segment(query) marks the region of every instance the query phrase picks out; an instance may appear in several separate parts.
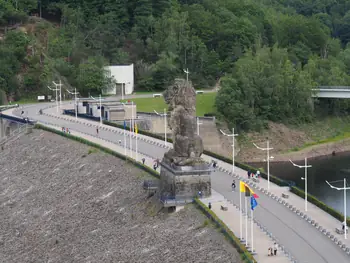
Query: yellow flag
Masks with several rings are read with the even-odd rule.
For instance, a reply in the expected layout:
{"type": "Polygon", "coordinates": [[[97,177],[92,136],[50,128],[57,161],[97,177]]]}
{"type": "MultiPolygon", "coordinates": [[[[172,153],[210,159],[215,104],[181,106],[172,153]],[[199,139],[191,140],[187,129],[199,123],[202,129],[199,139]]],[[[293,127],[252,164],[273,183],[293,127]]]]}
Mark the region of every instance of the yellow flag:
{"type": "Polygon", "coordinates": [[[137,123],[135,123],[135,133],[138,134],[138,130],[137,123]]]}
{"type": "Polygon", "coordinates": [[[246,184],[244,182],[240,181],[240,192],[245,192],[246,190],[246,186],[245,188],[246,184]]]}

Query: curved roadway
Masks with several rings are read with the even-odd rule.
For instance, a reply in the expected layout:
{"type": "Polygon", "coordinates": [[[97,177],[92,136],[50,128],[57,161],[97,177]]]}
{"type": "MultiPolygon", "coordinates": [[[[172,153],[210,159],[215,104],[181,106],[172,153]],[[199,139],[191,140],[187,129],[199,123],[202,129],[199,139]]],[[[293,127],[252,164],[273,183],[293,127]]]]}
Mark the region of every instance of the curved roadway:
{"type": "MultiPolygon", "coordinates": [[[[280,242],[299,262],[308,263],[350,263],[350,257],[343,252],[336,244],[307,222],[284,206],[273,200],[261,192],[258,199],[259,205],[253,216],[272,233],[280,242]]],[[[45,106],[42,104],[25,107],[29,118],[41,122],[55,124],[95,136],[96,134],[96,128],[77,123],[38,114],[39,109],[45,106]]],[[[216,171],[212,173],[212,188],[223,195],[228,199],[239,205],[239,193],[231,191],[232,176],[224,172],[216,171]]],[[[167,150],[159,146],[153,145],[139,139],[138,144],[139,152],[155,158],[161,159],[167,150]]],[[[116,143],[120,140],[124,140],[124,135],[110,131],[100,130],[99,137],[109,140],[116,143]]],[[[136,142],[133,138],[133,150],[136,142]]],[[[126,143],[129,144],[129,136],[126,143]]],[[[51,111],[54,109],[49,109],[45,111],[51,111]]]]}

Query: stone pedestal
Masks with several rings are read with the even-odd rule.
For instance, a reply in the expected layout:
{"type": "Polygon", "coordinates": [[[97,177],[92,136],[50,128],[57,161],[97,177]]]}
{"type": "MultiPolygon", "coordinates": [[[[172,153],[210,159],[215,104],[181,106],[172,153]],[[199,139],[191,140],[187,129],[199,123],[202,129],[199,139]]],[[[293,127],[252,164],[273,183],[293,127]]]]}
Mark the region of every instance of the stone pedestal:
{"type": "Polygon", "coordinates": [[[159,190],[160,198],[174,199],[178,201],[185,200],[191,200],[193,197],[198,195],[198,192],[201,192],[203,197],[207,197],[211,195],[211,180],[210,176],[211,170],[206,163],[194,166],[183,166],[169,165],[163,161],[159,164],[161,165],[159,190]]]}

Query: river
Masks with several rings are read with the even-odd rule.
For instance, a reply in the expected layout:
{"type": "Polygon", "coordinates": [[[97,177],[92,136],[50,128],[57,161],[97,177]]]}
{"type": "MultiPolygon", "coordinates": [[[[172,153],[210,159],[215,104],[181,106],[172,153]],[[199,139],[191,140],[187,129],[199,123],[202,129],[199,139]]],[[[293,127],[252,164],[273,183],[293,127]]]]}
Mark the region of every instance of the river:
{"type": "MultiPolygon", "coordinates": [[[[345,153],[339,153],[334,156],[331,155],[308,159],[308,165],[312,165],[312,167],[308,169],[308,192],[313,195],[326,204],[342,213],[344,212],[344,191],[339,191],[335,189],[331,189],[325,181],[341,181],[333,183],[336,187],[344,187],[344,178],[347,178],[347,186],[350,187],[350,152],[345,153]]],[[[305,173],[305,169],[296,167],[289,162],[270,162],[270,173],[284,179],[294,181],[298,187],[304,189],[305,181],[301,179],[305,173]]],[[[347,192],[347,215],[350,216],[350,189],[347,192]]],[[[263,167],[266,172],[266,163],[250,163],[251,166],[256,167],[263,167]]],[[[295,164],[304,165],[304,161],[299,161],[295,164]]]]}

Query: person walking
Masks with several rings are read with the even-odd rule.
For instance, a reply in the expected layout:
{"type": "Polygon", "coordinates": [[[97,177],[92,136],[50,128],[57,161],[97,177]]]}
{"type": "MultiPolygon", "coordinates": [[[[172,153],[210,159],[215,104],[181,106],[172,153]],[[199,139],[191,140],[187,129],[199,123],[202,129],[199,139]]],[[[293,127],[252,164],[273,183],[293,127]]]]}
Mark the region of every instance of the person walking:
{"type": "Polygon", "coordinates": [[[257,170],[256,174],[256,178],[259,179],[260,177],[260,170],[257,170]]]}
{"type": "Polygon", "coordinates": [[[248,179],[250,179],[251,173],[250,169],[249,171],[248,169],[247,176],[248,174],[248,179]]]}
{"type": "Polygon", "coordinates": [[[232,185],[232,192],[234,192],[236,187],[235,180],[233,180],[232,185]]]}
{"type": "Polygon", "coordinates": [[[278,246],[276,242],[274,242],[274,256],[278,255],[277,254],[278,246]]]}
{"type": "Polygon", "coordinates": [[[96,133],[98,137],[99,134],[99,130],[100,129],[96,128],[96,133]]]}
{"type": "Polygon", "coordinates": [[[208,207],[211,211],[212,206],[210,202],[209,202],[208,207]]]}
{"type": "Polygon", "coordinates": [[[142,158],[142,162],[144,166],[145,163],[145,158],[142,158]]]}

